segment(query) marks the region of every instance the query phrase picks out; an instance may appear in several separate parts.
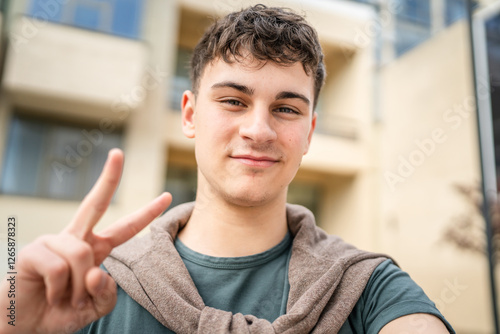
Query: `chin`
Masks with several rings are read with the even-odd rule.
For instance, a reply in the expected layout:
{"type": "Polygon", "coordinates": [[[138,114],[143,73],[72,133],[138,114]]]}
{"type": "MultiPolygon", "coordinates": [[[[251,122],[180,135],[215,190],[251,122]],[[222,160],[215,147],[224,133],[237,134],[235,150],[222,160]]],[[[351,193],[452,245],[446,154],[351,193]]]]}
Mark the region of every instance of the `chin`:
{"type": "Polygon", "coordinates": [[[226,198],[226,201],[231,204],[235,206],[244,207],[257,207],[262,206],[268,203],[270,201],[269,200],[263,197],[258,198],[240,197],[228,197],[230,198],[226,198]]]}
{"type": "Polygon", "coordinates": [[[280,197],[279,194],[274,194],[264,191],[253,189],[244,189],[230,193],[225,193],[224,196],[225,201],[233,205],[243,207],[256,207],[265,205],[271,202],[275,201],[280,197]]]}

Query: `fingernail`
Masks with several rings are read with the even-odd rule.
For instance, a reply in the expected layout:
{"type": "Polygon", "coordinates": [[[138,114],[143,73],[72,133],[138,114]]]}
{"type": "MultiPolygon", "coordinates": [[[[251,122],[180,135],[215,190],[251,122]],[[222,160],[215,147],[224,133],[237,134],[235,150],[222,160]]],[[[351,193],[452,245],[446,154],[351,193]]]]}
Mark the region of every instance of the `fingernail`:
{"type": "Polygon", "coordinates": [[[101,278],[99,284],[97,288],[97,292],[99,292],[103,290],[105,288],[106,284],[106,273],[101,273],[101,278]]]}

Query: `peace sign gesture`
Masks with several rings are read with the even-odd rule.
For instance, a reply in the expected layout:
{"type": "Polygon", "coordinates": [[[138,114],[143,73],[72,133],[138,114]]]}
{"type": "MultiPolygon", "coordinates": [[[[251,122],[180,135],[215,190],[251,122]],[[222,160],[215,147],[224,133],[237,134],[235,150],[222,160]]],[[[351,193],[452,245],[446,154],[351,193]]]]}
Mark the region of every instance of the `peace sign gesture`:
{"type": "MultiPolygon", "coordinates": [[[[110,276],[98,267],[108,255],[112,249],[133,237],[166,209],[171,201],[171,195],[166,192],[139,210],[121,219],[100,233],[94,233],[93,229],[108,207],[120,180],[123,162],[123,153],[116,148],[110,151],[102,173],[92,189],[82,202],[70,224],[59,235],[45,235],[28,245],[20,252],[17,266],[18,272],[16,279],[16,327],[9,325],[5,319],[0,322],[0,333],[71,333],[110,312],[116,303],[116,284],[110,276]]],[[[8,291],[8,282],[4,279],[0,286],[0,308],[5,310],[9,306],[8,291]]]]}

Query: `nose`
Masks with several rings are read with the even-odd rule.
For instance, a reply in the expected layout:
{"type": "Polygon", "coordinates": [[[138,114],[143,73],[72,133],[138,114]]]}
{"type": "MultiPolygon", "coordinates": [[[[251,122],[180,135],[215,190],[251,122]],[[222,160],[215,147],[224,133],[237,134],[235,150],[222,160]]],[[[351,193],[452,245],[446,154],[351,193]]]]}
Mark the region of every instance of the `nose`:
{"type": "Polygon", "coordinates": [[[245,113],[243,122],[240,126],[240,135],[244,138],[252,141],[256,143],[263,143],[275,141],[277,137],[277,134],[272,124],[272,120],[273,121],[271,112],[267,108],[262,107],[258,108],[254,108],[245,113]]]}

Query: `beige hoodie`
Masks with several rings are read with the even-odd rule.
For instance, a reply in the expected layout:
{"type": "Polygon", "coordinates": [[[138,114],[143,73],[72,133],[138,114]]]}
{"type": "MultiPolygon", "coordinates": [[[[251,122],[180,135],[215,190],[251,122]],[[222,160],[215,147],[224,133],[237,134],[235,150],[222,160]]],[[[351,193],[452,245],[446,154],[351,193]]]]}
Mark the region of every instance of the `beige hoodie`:
{"type": "Polygon", "coordinates": [[[383,255],[362,251],[344,242],[336,236],[330,236],[316,226],[314,217],[310,211],[301,206],[287,204],[287,218],[290,232],[294,237],[289,268],[289,277],[290,289],[286,313],[272,322],[249,315],[235,314],[205,306],[182,260],[176,250],[173,243],[179,230],[186,224],[194,207],[194,203],[186,203],[172,209],[152,224],[150,233],[143,237],[136,237],[114,250],[104,262],[105,267],[123,290],[147,310],[162,324],[177,333],[336,333],[347,319],[365,287],[374,269],[388,257],[383,255]]]}

